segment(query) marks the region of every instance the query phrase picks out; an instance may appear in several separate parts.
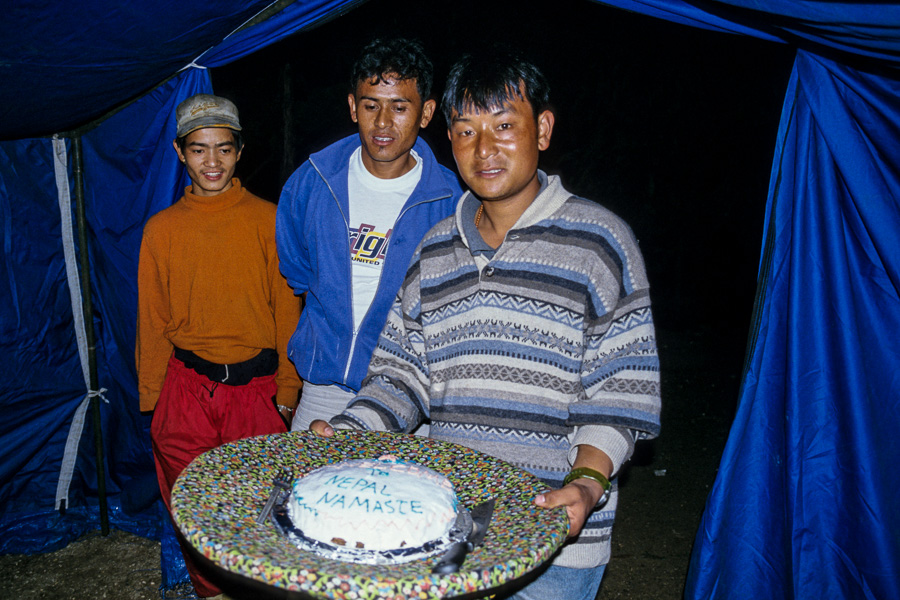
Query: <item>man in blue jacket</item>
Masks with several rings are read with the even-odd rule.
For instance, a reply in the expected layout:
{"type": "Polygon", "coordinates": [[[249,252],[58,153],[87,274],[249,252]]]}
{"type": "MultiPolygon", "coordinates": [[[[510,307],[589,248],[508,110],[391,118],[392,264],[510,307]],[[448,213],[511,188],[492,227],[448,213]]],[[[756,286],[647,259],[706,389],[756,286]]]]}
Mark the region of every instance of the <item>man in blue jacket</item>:
{"type": "Polygon", "coordinates": [[[433,67],[419,43],[404,39],[378,40],[366,45],[354,66],[348,98],[351,119],[358,124],[358,134],[345,138],[310,156],[285,185],[278,205],[276,234],[281,270],[297,294],[306,294],[305,308],[289,345],[289,354],[304,382],[299,407],[292,421],[292,430],[306,430],[313,419],[327,420],[341,412],[358,391],[385,320],[418,243],[433,225],[453,213],[461,192],[455,174],[438,163],[428,145],[418,137],[419,130],[429,124],[437,106],[430,96],[433,67]]]}

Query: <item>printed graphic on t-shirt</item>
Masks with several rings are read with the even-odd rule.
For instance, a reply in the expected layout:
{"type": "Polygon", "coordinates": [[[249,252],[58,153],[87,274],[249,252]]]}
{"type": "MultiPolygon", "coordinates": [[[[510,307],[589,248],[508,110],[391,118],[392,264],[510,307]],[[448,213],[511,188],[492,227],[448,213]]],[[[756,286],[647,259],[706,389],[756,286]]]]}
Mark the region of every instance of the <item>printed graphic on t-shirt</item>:
{"type": "Polygon", "coordinates": [[[386,234],[375,231],[376,225],[361,223],[359,227],[350,229],[350,242],[351,260],[357,263],[379,267],[385,256],[385,251],[393,229],[389,229],[386,234]]]}

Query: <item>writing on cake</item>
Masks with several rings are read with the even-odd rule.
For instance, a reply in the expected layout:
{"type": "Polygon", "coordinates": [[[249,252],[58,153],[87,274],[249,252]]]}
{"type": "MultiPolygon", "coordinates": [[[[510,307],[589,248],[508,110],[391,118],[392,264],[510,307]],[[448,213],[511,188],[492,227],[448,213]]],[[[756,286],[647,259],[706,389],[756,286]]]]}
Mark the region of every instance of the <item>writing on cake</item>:
{"type": "MultiPolygon", "coordinates": [[[[375,477],[389,477],[389,471],[374,468],[369,470],[368,478],[356,478],[347,476],[335,475],[324,483],[324,489],[320,497],[312,502],[312,507],[323,504],[333,508],[344,508],[348,510],[363,510],[368,513],[407,514],[424,514],[422,500],[404,499],[393,499],[388,489],[388,483],[375,483],[375,477]],[[349,497],[346,492],[352,493],[349,497]]],[[[298,497],[298,503],[303,505],[303,499],[298,497]]]]}
{"type": "Polygon", "coordinates": [[[458,501],[450,481],[444,476],[424,466],[392,459],[363,459],[346,461],[316,469],[295,482],[288,504],[288,513],[293,523],[306,536],[317,541],[369,550],[385,550],[420,545],[447,535],[456,519],[458,501]]]}

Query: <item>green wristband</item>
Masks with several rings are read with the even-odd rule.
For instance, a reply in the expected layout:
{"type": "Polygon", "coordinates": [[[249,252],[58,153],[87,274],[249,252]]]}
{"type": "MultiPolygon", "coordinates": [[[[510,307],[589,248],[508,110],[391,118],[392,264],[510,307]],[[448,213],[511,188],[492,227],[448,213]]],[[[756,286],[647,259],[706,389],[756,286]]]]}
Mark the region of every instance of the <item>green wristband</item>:
{"type": "Polygon", "coordinates": [[[601,473],[593,469],[585,467],[580,467],[572,470],[565,478],[563,484],[567,485],[577,479],[584,478],[593,480],[599,483],[602,487],[604,491],[597,504],[605,503],[608,499],[611,492],[611,482],[601,473]]]}

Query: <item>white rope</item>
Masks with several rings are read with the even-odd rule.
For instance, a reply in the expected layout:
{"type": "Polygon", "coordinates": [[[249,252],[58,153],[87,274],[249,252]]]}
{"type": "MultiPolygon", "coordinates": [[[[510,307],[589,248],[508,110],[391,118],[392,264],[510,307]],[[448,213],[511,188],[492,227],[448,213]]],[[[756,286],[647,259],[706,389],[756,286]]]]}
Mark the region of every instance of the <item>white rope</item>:
{"type": "Polygon", "coordinates": [[[76,410],[69,431],[61,466],[56,495],[56,509],[67,507],[69,491],[77,457],[77,447],[82,435],[86,410],[90,403],[90,398],[98,396],[108,403],[104,395],[105,388],[98,391],[91,391],[88,357],[87,336],[84,321],[81,288],[76,258],[71,203],[71,197],[69,192],[68,163],[65,140],[54,134],[53,138],[54,160],[54,168],[61,219],[61,227],[64,255],[78,351],[87,395],[76,410]]]}
{"type": "Polygon", "coordinates": [[[192,62],[181,69],[179,70],[182,71],[186,70],[190,68],[205,69],[207,69],[207,67],[200,65],[199,66],[196,62],[192,62]]]}
{"type": "Polygon", "coordinates": [[[107,388],[101,388],[98,390],[89,390],[86,396],[86,399],[89,400],[94,397],[99,397],[105,404],[109,404],[109,401],[104,394],[108,391],[107,388]]]}
{"type": "Polygon", "coordinates": [[[70,292],[70,298],[74,320],[76,338],[83,376],[86,390],[90,387],[90,382],[86,328],[84,323],[83,306],[76,252],[68,174],[68,161],[65,140],[54,134],[53,140],[54,154],[54,167],[61,221],[61,229],[68,287],[70,292]]]}

